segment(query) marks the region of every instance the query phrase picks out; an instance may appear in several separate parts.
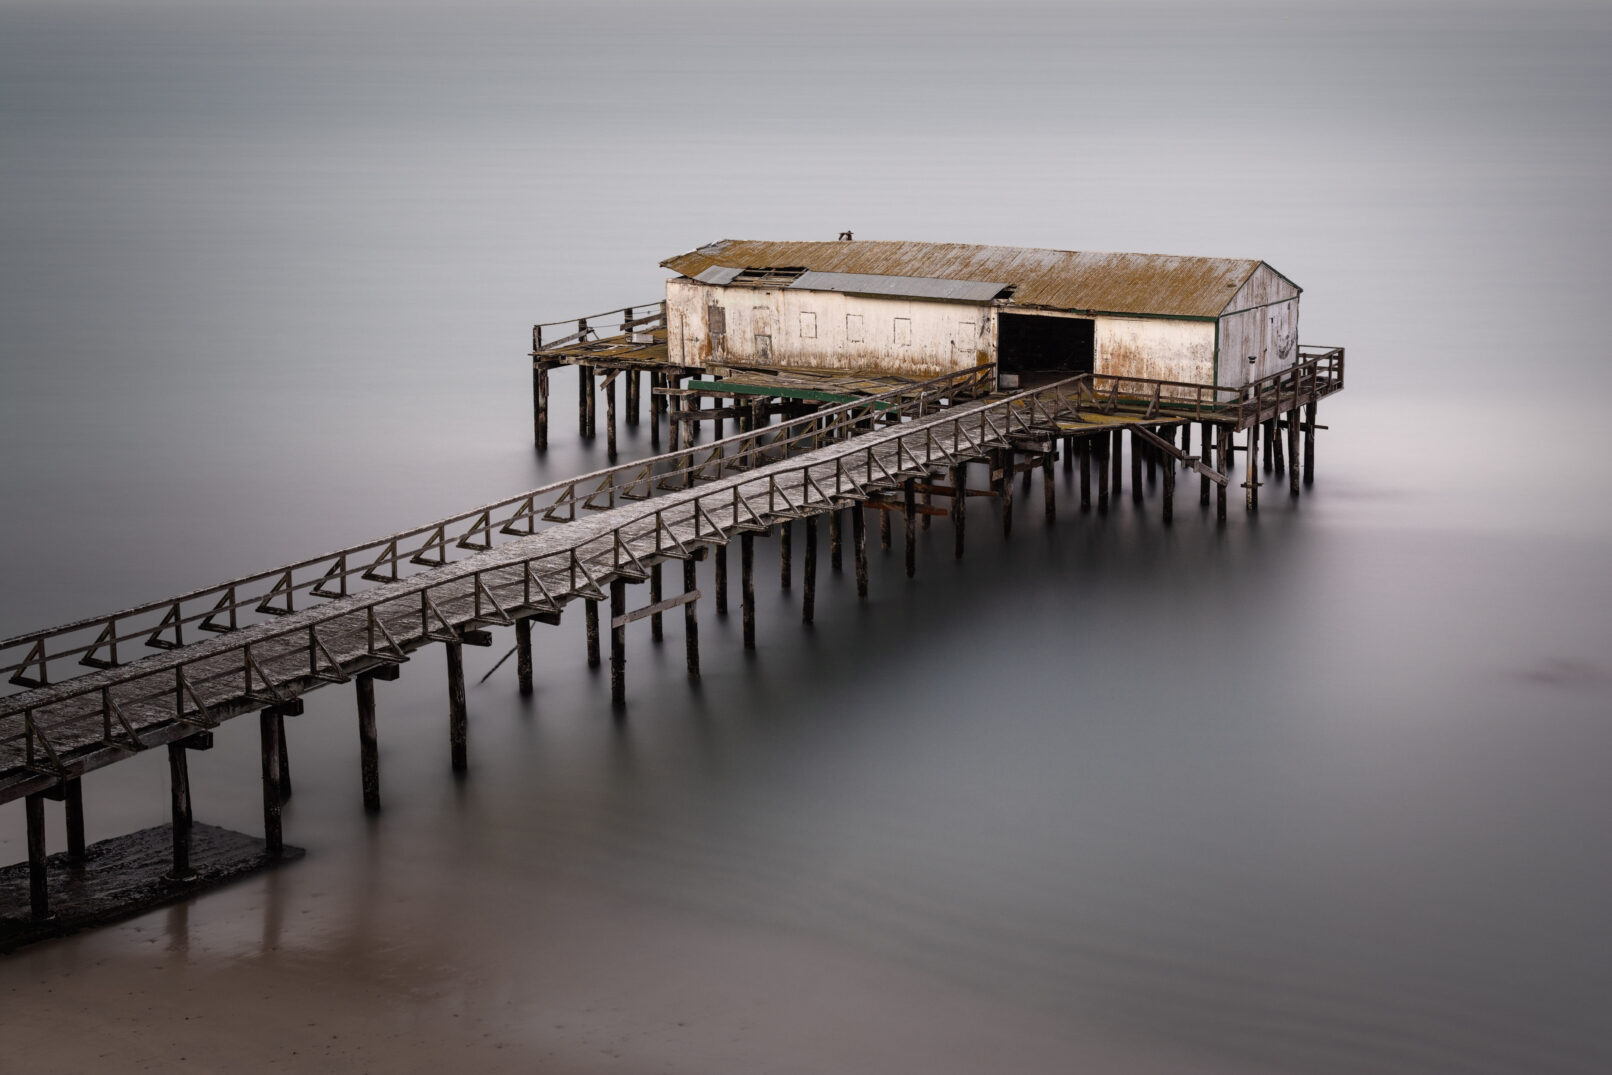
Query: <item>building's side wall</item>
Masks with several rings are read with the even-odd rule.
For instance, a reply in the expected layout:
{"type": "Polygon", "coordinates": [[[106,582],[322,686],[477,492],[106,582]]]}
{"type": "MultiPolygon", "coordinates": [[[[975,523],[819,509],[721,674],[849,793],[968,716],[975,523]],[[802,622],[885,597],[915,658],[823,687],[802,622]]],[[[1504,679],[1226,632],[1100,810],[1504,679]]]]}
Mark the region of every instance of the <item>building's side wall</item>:
{"type": "Polygon", "coordinates": [[[1297,360],[1298,342],[1299,295],[1296,287],[1265,265],[1261,265],[1233,297],[1219,323],[1218,353],[1219,384],[1226,387],[1242,387],[1254,381],[1292,367],[1297,360]]]}
{"type": "Polygon", "coordinates": [[[732,364],[874,371],[924,378],[994,361],[994,310],[982,305],[853,296],[830,292],[714,286],[679,277],[667,282],[668,340],[671,361],[688,366],[732,364]],[[713,307],[721,312],[718,318],[726,332],[713,333],[713,307]]]}
{"type": "MultiPolygon", "coordinates": [[[[1213,383],[1214,341],[1214,322],[1206,321],[1099,316],[1095,320],[1095,373],[1140,377],[1205,385],[1213,383]]],[[[1176,391],[1165,394],[1191,397],[1191,391],[1176,391]]]]}

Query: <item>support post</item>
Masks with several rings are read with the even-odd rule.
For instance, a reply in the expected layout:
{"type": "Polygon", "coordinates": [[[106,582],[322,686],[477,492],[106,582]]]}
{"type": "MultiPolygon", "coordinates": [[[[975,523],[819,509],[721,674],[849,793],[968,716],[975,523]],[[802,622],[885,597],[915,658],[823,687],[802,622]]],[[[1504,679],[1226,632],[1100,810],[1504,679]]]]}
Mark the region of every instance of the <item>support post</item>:
{"type": "Polygon", "coordinates": [[[780,588],[786,591],[791,588],[792,578],[792,520],[784,519],[778,524],[780,533],[779,541],[780,559],[780,588]]]}
{"type": "Polygon", "coordinates": [[[1167,527],[1173,524],[1173,505],[1175,493],[1176,477],[1176,468],[1173,459],[1167,457],[1162,460],[1163,477],[1162,500],[1162,522],[1167,527]]]}
{"type": "Polygon", "coordinates": [[[283,802],[289,802],[292,796],[292,780],[289,763],[289,753],[287,743],[285,715],[282,711],[278,726],[280,769],[280,792],[283,802]]]}
{"type": "Polygon", "coordinates": [[[66,835],[68,861],[75,866],[83,865],[86,855],[85,828],[81,778],[74,778],[63,781],[66,835]]]}
{"type": "Polygon", "coordinates": [[[753,572],[754,552],[754,534],[745,531],[740,537],[741,581],[741,602],[743,629],[743,645],[746,650],[755,650],[755,609],[753,572]]]}
{"type": "Polygon", "coordinates": [[[619,708],[625,706],[625,641],[626,627],[620,621],[626,612],[625,601],[625,580],[617,579],[610,583],[611,646],[610,651],[610,663],[612,704],[619,708]]]}
{"type": "Polygon", "coordinates": [[[1091,503],[1091,491],[1090,487],[1091,469],[1091,439],[1090,435],[1078,437],[1080,506],[1082,511],[1090,511],[1091,503]]]}
{"type": "MultiPolygon", "coordinates": [[[[1158,450],[1151,444],[1142,443],[1133,430],[1132,435],[1132,452],[1144,457],[1148,485],[1151,487],[1157,483],[1157,464],[1158,450]]],[[[1151,431],[1157,435],[1164,434],[1163,430],[1158,427],[1153,427],[1151,431]]],[[[1133,492],[1133,498],[1140,503],[1141,497],[1133,492]]],[[[1133,481],[1136,474],[1133,469],[1133,481]]]]}
{"type": "Polygon", "coordinates": [[[915,577],[916,551],[916,512],[915,479],[908,478],[903,481],[904,507],[905,571],[909,579],[915,577]]]}
{"type": "Polygon", "coordinates": [[[44,799],[43,792],[25,796],[25,804],[29,874],[30,910],[34,920],[44,920],[52,917],[49,905],[44,799]]]}
{"type": "Polygon", "coordinates": [[[531,631],[532,617],[521,617],[516,620],[515,625],[518,692],[523,696],[529,696],[534,693],[531,631]]]}
{"type": "Polygon", "coordinates": [[[1305,406],[1304,454],[1303,481],[1306,486],[1313,483],[1315,461],[1315,437],[1318,402],[1311,402],[1305,406]]]}
{"type": "MultiPolygon", "coordinates": [[[[700,667],[697,604],[697,600],[689,600],[683,605],[687,672],[690,678],[696,680],[700,679],[700,667]]],[[[697,588],[697,561],[693,557],[683,561],[682,569],[684,594],[693,594],[697,588]]]]}
{"type": "Polygon", "coordinates": [[[815,607],[815,597],[817,557],[818,521],[815,515],[804,520],[805,534],[803,573],[802,622],[809,625],[813,622],[815,607]]]}
{"type": "Polygon", "coordinates": [[[1044,513],[1046,526],[1054,525],[1056,517],[1056,497],[1054,475],[1054,452],[1047,451],[1042,458],[1044,513]]]}
{"type": "Polygon", "coordinates": [[[271,707],[260,711],[260,736],[261,742],[265,845],[265,852],[272,857],[279,857],[283,852],[282,825],[282,801],[280,791],[281,766],[279,724],[282,718],[278,710],[271,707]]]}
{"type": "MultiPolygon", "coordinates": [[[[657,604],[663,599],[663,564],[658,562],[650,566],[650,604],[657,604]]],[[[659,644],[663,641],[664,635],[663,615],[658,612],[651,615],[651,631],[652,641],[659,644]]]]}
{"type": "Polygon", "coordinates": [[[533,372],[534,422],[534,445],[540,452],[547,449],[548,419],[548,381],[547,370],[538,363],[534,363],[533,372]]]}
{"type": "MultiPolygon", "coordinates": [[[[1206,467],[1214,466],[1213,455],[1213,444],[1211,428],[1207,423],[1200,423],[1200,440],[1201,444],[1200,461],[1206,467]]],[[[1200,506],[1207,506],[1210,502],[1210,479],[1206,476],[1200,475],[1200,506]]]]}
{"type": "Polygon", "coordinates": [[[1144,491],[1142,485],[1142,460],[1144,453],[1144,446],[1136,432],[1132,429],[1130,437],[1131,481],[1131,495],[1133,504],[1138,505],[1142,504],[1144,497],[1144,491]]]}
{"type": "Polygon", "coordinates": [[[1063,469],[1064,473],[1072,473],[1074,457],[1074,439],[1073,435],[1061,438],[1061,450],[1063,469]]]}
{"type": "Polygon", "coordinates": [[[170,774],[171,806],[171,827],[173,858],[173,867],[164,879],[173,883],[186,883],[196,880],[196,875],[190,865],[191,840],[193,821],[188,772],[187,748],[183,740],[167,743],[170,774]]]}
{"type": "Polygon", "coordinates": [[[664,396],[657,394],[654,390],[662,385],[662,374],[652,371],[649,375],[650,396],[649,411],[651,442],[652,448],[658,448],[660,444],[660,434],[661,418],[664,407],[664,396]]]}
{"type": "Polygon", "coordinates": [[[892,534],[892,524],[889,509],[879,509],[879,529],[880,547],[882,551],[888,552],[891,548],[892,534]]]}
{"type": "Polygon", "coordinates": [[[600,632],[597,599],[587,598],[584,605],[587,661],[588,668],[598,668],[601,662],[600,651],[600,632]]]}
{"type": "Polygon", "coordinates": [[[716,545],[714,559],[714,600],[716,613],[725,616],[728,612],[728,586],[727,545],[716,545]]]}
{"type": "Polygon", "coordinates": [[[373,813],[380,810],[380,797],[378,767],[378,747],[374,687],[374,676],[366,671],[357,675],[355,683],[359,725],[362,797],[365,811],[373,813]]]}
{"type": "Polygon", "coordinates": [[[842,570],[842,549],[843,509],[835,508],[828,513],[828,527],[830,550],[830,566],[833,571],[838,572],[842,570]]]}
{"type": "Polygon", "coordinates": [[[1274,469],[1274,438],[1272,434],[1274,426],[1274,419],[1267,419],[1254,425],[1251,429],[1259,429],[1262,435],[1263,459],[1263,471],[1270,474],[1274,469]]]}
{"type": "Polygon", "coordinates": [[[966,465],[958,465],[951,468],[950,475],[953,493],[950,509],[950,514],[954,532],[954,559],[961,559],[964,553],[965,541],[966,497],[966,465]]]}
{"type": "Polygon", "coordinates": [[[1288,456],[1289,484],[1290,498],[1299,498],[1301,471],[1299,460],[1299,409],[1296,407],[1288,412],[1286,424],[1288,456]]]}
{"type": "Polygon", "coordinates": [[[1108,512],[1110,495],[1110,475],[1112,468],[1107,457],[1110,452],[1113,438],[1108,433],[1099,433],[1094,447],[1097,453],[1095,462],[1098,490],[1098,514],[1103,515],[1108,512]]]}
{"type": "Polygon", "coordinates": [[[1015,454],[1012,448],[1002,449],[1000,457],[1001,461],[1002,477],[999,488],[1001,511],[1002,534],[1005,539],[1011,536],[1013,521],[1014,497],[1014,478],[1015,454]]]}
{"type": "Polygon", "coordinates": [[[578,363],[575,367],[577,379],[577,397],[578,411],[577,426],[579,437],[586,440],[588,433],[588,409],[589,379],[586,365],[578,363]]]}
{"type": "Polygon", "coordinates": [[[859,600],[865,600],[868,595],[868,575],[866,545],[865,507],[859,502],[851,510],[853,555],[857,593],[859,600]]]}
{"type": "Polygon", "coordinates": [[[640,410],[640,370],[629,368],[622,373],[626,381],[626,422],[629,427],[635,427],[639,426],[640,410]]]}
{"type": "Polygon", "coordinates": [[[597,412],[597,390],[595,382],[595,368],[591,365],[586,365],[584,377],[586,384],[586,399],[585,416],[587,428],[586,433],[587,438],[591,440],[596,436],[597,412]]]}
{"type": "Polygon", "coordinates": [[[1111,494],[1116,503],[1123,490],[1122,468],[1124,452],[1123,429],[1114,429],[1111,436],[1110,477],[1111,494]]]}
{"type": "Polygon", "coordinates": [[[610,379],[605,387],[606,401],[607,448],[607,459],[613,462],[617,456],[617,386],[619,376],[614,379],[610,379]]]}
{"type": "Polygon", "coordinates": [[[1256,422],[1247,429],[1247,442],[1245,454],[1245,507],[1248,512],[1256,512],[1258,505],[1259,467],[1259,433],[1262,423],[1256,422]]]}
{"type": "Polygon", "coordinates": [[[468,723],[462,655],[463,645],[458,642],[445,643],[450,714],[450,745],[452,771],[457,774],[465,773],[468,767],[467,756],[468,723]]]}
{"type": "Polygon", "coordinates": [[[1218,484],[1216,491],[1216,519],[1219,524],[1224,525],[1227,518],[1228,487],[1234,461],[1234,454],[1232,450],[1232,431],[1230,426],[1221,426],[1218,432],[1218,446],[1217,457],[1220,473],[1228,479],[1227,484],[1218,484]]]}
{"type": "Polygon", "coordinates": [[[1270,418],[1266,433],[1271,447],[1270,451],[1274,459],[1274,471],[1277,476],[1281,476],[1285,469],[1285,455],[1283,441],[1285,434],[1282,429],[1283,417],[1279,412],[1276,417],[1270,418]]]}

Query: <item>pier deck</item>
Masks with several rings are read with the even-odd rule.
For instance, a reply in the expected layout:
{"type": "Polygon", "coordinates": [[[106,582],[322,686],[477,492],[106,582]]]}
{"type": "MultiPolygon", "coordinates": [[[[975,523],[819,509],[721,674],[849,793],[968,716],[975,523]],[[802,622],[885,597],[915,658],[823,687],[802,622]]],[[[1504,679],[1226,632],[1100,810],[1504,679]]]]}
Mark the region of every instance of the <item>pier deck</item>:
{"type": "MultiPolygon", "coordinates": [[[[914,573],[915,519],[950,514],[957,556],[963,554],[963,498],[976,494],[999,498],[1003,530],[1012,528],[1014,477],[1043,472],[1048,521],[1052,518],[1053,462],[1062,447],[1066,470],[1080,457],[1082,506],[1089,505],[1094,463],[1100,513],[1122,486],[1122,436],[1130,435],[1133,491],[1138,496],[1141,459],[1164,464],[1168,523],[1177,463],[1199,473],[1204,504],[1215,486],[1219,516],[1224,519],[1233,431],[1246,430],[1251,461],[1260,431],[1284,416],[1294,495],[1298,492],[1300,412],[1305,412],[1306,476],[1313,466],[1315,404],[1342,387],[1342,351],[1331,349],[1312,355],[1278,382],[1227,398],[1221,389],[1081,375],[1018,393],[990,394],[995,370],[985,366],[824,407],[773,425],[761,411],[734,408],[740,434],[570,479],[408,531],[163,601],[0,641],[0,670],[19,691],[0,699],[0,803],[27,798],[36,916],[46,913],[42,796],[68,799],[70,848],[84,854],[78,782],[86,773],[167,744],[174,778],[175,872],[185,875],[190,824],[185,750],[205,748],[219,722],[256,710],[262,719],[266,845],[280,849],[284,716],[300,712],[302,694],[329,684],[354,682],[359,695],[366,806],[378,806],[372,681],[392,678],[422,648],[441,642],[448,654],[453,768],[465,769],[466,722],[461,648],[491,643],[490,628],[515,627],[522,689],[529,691],[533,624],[557,624],[567,606],[581,599],[588,615],[589,663],[600,663],[600,606],[608,607],[613,698],[625,701],[625,625],[642,616],[660,617],[679,606],[684,610],[690,674],[698,675],[694,561],[716,551],[718,612],[726,611],[726,545],[741,541],[746,646],[755,645],[751,541],[777,528],[787,574],[791,522],[804,519],[807,545],[802,618],[812,619],[817,519],[828,515],[834,567],[840,566],[842,516],[848,514],[860,596],[867,592],[863,507],[880,509],[880,541],[888,547],[892,513],[904,517],[907,573],[914,573]],[[684,594],[662,600],[661,564],[683,561],[684,594]],[[648,581],[651,605],[628,613],[626,587],[648,581]],[[988,488],[968,488],[969,463],[989,463],[988,488]],[[1188,449],[1192,423],[1202,428],[1198,452],[1188,449]],[[951,498],[949,512],[929,506],[935,495],[951,498]]],[[[1260,483],[1251,466],[1245,488],[1252,509],[1260,483]]]]}

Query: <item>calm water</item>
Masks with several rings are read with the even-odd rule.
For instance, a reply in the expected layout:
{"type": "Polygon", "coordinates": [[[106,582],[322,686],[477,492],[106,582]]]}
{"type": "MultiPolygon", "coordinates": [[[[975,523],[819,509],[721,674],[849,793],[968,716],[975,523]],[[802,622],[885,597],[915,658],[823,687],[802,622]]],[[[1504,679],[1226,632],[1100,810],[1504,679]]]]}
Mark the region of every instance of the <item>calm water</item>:
{"type": "MultiPolygon", "coordinates": [[[[871,601],[825,567],[816,628],[803,629],[766,545],[759,556],[760,650],[747,659],[734,621],[703,615],[705,680],[689,689],[675,617],[664,650],[630,630],[630,721],[611,722],[607,683],[584,668],[580,616],[540,635],[537,698],[520,700],[510,664],[471,691],[472,775],[449,779],[442,658],[428,651],[380,691],[384,814],[363,817],[351,693],[321,690],[288,732],[296,790],[285,824],[307,859],[196,902],[0,961],[7,1061],[30,1070],[146,1069],[649,1071],[1542,1072],[1610,1070],[1612,673],[1606,442],[1589,398],[1611,387],[1602,337],[1612,136],[1612,18],[1600,7],[1146,7],[295,5],[57,4],[0,6],[0,357],[1,633],[107,610],[331,548],[604,464],[573,436],[568,373],[547,458],[531,453],[525,344],[530,323],[656,298],[665,257],[718,237],[903,238],[1263,257],[1305,286],[1303,341],[1348,346],[1350,391],[1323,407],[1317,485],[1297,506],[1269,486],[1261,515],[1216,530],[1183,482],[1173,531],[1157,526],[1157,504],[1082,517],[1066,483],[1052,532],[1033,493],[1008,544],[986,502],[971,503],[969,557],[955,565],[944,528],[924,535],[916,584],[875,550],[871,601]]],[[[236,721],[191,765],[200,820],[258,831],[256,727],[236,721]]],[[[85,782],[92,839],[165,820],[166,765],[146,756],[85,782]]],[[[23,858],[21,807],[0,811],[0,858],[23,858]]],[[[466,654],[473,685],[510,643],[466,654]]]]}

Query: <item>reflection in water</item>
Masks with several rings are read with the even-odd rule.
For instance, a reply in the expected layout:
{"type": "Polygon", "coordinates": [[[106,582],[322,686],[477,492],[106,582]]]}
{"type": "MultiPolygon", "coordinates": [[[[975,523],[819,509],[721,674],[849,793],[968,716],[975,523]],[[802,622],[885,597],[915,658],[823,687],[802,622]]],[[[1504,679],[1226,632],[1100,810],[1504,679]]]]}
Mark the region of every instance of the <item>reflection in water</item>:
{"type": "MultiPolygon", "coordinates": [[[[821,554],[816,625],[778,587],[775,542],[758,542],[759,651],[743,652],[738,619],[701,606],[702,681],[688,684],[677,615],[660,647],[630,626],[628,719],[613,719],[607,671],[586,669],[579,611],[537,634],[536,695],[521,699],[500,648],[468,651],[471,775],[450,779],[443,661],[428,650],[377,692],[383,812],[362,813],[353,697],[339,686],[316,692],[290,730],[297,785],[284,825],[307,859],[146,919],[28,951],[0,963],[10,1052],[40,1067],[87,1068],[114,1029],[132,1064],[237,1067],[630,1071],[1595,1072],[1609,1069],[1605,839],[1609,701],[1606,497],[1572,460],[1596,458],[1590,425],[1560,422],[1560,398],[1494,389],[1525,353],[1532,380],[1583,397],[1606,381],[1590,309],[1604,288],[1608,20],[1604,14],[1176,10],[1025,10],[982,28],[977,10],[910,6],[683,8],[413,8],[379,17],[357,4],[334,9],[0,14],[5,171],[0,494],[17,524],[1,531],[7,632],[150,598],[352,541],[603,464],[603,444],[579,445],[562,373],[549,455],[532,456],[523,339],[530,322],[654,296],[658,257],[722,235],[857,235],[1265,256],[1306,285],[1304,341],[1349,346],[1350,391],[1323,406],[1317,485],[1296,504],[1267,484],[1260,515],[1217,528],[1185,481],[1168,531],[1156,500],[1086,515],[1060,467],[1058,527],[1045,531],[1033,490],[1007,543],[989,502],[970,502],[967,559],[956,564],[945,525],[922,533],[916,583],[872,539],[870,601],[821,554]],[[788,85],[805,110],[752,86],[788,85]],[[603,50],[617,76],[588,77],[603,50]]],[[[198,818],[259,832],[256,726],[237,720],[192,767],[198,818]]],[[[139,758],[85,781],[91,839],[162,822],[168,798],[161,759],[139,758]]],[[[0,810],[0,853],[22,857],[21,817],[0,810]]],[[[648,454],[648,425],[622,433],[623,453],[648,454]]]]}

